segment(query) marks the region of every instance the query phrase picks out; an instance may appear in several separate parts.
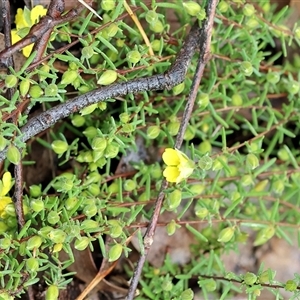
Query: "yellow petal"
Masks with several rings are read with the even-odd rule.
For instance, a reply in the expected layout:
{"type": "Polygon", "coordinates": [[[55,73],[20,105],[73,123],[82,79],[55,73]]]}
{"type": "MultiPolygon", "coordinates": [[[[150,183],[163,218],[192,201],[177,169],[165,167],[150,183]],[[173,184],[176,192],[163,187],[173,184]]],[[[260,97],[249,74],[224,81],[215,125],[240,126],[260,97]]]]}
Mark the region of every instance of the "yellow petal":
{"type": "Polygon", "coordinates": [[[25,57],[29,57],[31,53],[33,48],[33,44],[31,44],[27,46],[22,49],[22,52],[25,57]]]}
{"type": "Polygon", "coordinates": [[[4,211],[5,207],[10,203],[12,203],[12,199],[9,197],[0,197],[0,213],[4,211]]]}
{"type": "Polygon", "coordinates": [[[177,151],[171,148],[166,148],[162,156],[162,158],[164,162],[167,166],[175,166],[179,165],[180,161],[177,151]]]}
{"type": "Polygon", "coordinates": [[[34,9],[31,10],[31,14],[30,15],[32,24],[33,24],[37,23],[40,19],[41,16],[45,16],[47,12],[47,8],[46,10],[42,5],[38,5],[32,8],[34,9]]]}
{"type": "Polygon", "coordinates": [[[23,10],[20,8],[18,8],[17,13],[15,16],[15,20],[16,28],[19,29],[24,27],[28,27],[31,25],[27,23],[25,19],[23,14],[23,10]]]}
{"type": "Polygon", "coordinates": [[[12,186],[12,177],[10,172],[5,172],[2,178],[3,187],[1,191],[0,196],[4,196],[8,193],[12,186]]]}
{"type": "Polygon", "coordinates": [[[17,30],[13,29],[15,30],[11,30],[12,45],[13,44],[14,44],[21,40],[21,37],[17,34],[17,30]]]}
{"type": "Polygon", "coordinates": [[[167,178],[165,179],[169,182],[176,182],[179,175],[180,175],[179,170],[177,167],[173,167],[169,166],[163,171],[163,176],[167,178]]]}

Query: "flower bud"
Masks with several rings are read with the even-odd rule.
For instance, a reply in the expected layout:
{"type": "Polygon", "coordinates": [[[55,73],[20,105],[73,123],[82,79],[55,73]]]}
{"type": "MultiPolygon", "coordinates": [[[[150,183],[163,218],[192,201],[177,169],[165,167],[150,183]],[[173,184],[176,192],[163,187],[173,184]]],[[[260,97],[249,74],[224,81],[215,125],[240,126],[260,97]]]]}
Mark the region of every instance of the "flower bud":
{"type": "Polygon", "coordinates": [[[157,138],[160,133],[160,127],[155,125],[151,126],[150,125],[147,129],[147,137],[151,139],[153,139],[157,138]]]}
{"type": "Polygon", "coordinates": [[[135,50],[128,52],[126,55],[127,61],[130,63],[134,64],[134,65],[138,63],[139,62],[141,58],[141,54],[136,50],[135,50]]]}
{"type": "Polygon", "coordinates": [[[214,160],[212,166],[212,170],[215,171],[220,170],[224,168],[224,164],[227,164],[227,157],[224,155],[220,155],[220,156],[215,159],[217,160],[214,160]]]}
{"type": "Polygon", "coordinates": [[[259,282],[259,283],[264,284],[266,284],[270,282],[270,275],[272,271],[269,269],[270,270],[266,270],[261,273],[258,278],[259,282]]]}
{"type": "Polygon", "coordinates": [[[12,145],[11,144],[8,148],[6,158],[7,156],[7,158],[11,163],[16,165],[17,164],[19,163],[21,159],[21,155],[20,152],[16,146],[12,145]]]}
{"type": "Polygon", "coordinates": [[[201,110],[205,109],[208,105],[210,101],[209,96],[207,93],[202,93],[198,96],[197,101],[198,105],[201,110]]]}
{"type": "Polygon", "coordinates": [[[212,168],[213,163],[212,159],[208,156],[204,156],[200,158],[198,162],[199,167],[203,170],[207,170],[206,171],[212,168]]]}
{"type": "Polygon", "coordinates": [[[96,128],[92,126],[90,126],[86,128],[83,132],[84,135],[88,138],[95,138],[93,137],[97,136],[98,132],[96,128]]]}
{"type": "Polygon", "coordinates": [[[193,139],[195,137],[196,131],[194,127],[190,125],[188,125],[186,130],[184,134],[184,139],[185,141],[189,141],[193,139]]]}
{"type": "Polygon", "coordinates": [[[275,229],[274,226],[269,226],[264,228],[259,231],[254,242],[254,246],[259,246],[265,244],[268,240],[272,238],[275,233],[275,229]]]}
{"type": "Polygon", "coordinates": [[[299,91],[299,87],[300,87],[298,82],[296,81],[292,81],[288,83],[288,87],[287,89],[290,94],[294,95],[298,93],[299,91]]]}
{"type": "Polygon", "coordinates": [[[245,284],[249,285],[250,286],[251,286],[256,283],[257,279],[257,278],[256,274],[249,272],[247,272],[244,276],[244,280],[245,284]]]}
{"type": "Polygon", "coordinates": [[[118,155],[119,151],[119,146],[114,144],[110,144],[112,143],[108,144],[108,145],[105,150],[105,157],[108,158],[114,158],[118,155]]]}
{"type": "Polygon", "coordinates": [[[67,237],[67,235],[63,230],[59,229],[54,229],[48,234],[48,238],[54,243],[63,243],[67,237]]]}
{"type": "Polygon", "coordinates": [[[252,153],[251,153],[246,156],[246,167],[251,170],[252,170],[258,167],[259,165],[259,161],[256,155],[252,153]]]}
{"type": "Polygon", "coordinates": [[[32,257],[26,260],[26,270],[31,273],[31,272],[35,272],[37,271],[39,267],[39,263],[37,258],[32,257]]]}
{"type": "Polygon", "coordinates": [[[100,227],[98,222],[90,219],[88,219],[84,220],[81,224],[81,229],[85,231],[96,230],[94,229],[99,230],[99,226],[100,227]]]}
{"type": "Polygon", "coordinates": [[[285,288],[286,291],[293,292],[297,290],[297,285],[295,281],[293,280],[288,280],[285,284],[284,288],[285,288]]]}
{"type": "Polygon", "coordinates": [[[248,174],[246,174],[242,176],[241,180],[241,184],[244,186],[248,186],[253,184],[253,179],[252,175],[248,174]]]}
{"type": "Polygon", "coordinates": [[[52,253],[57,253],[61,251],[63,247],[63,244],[61,243],[58,243],[54,244],[54,245],[52,249],[52,253]]]}
{"type": "Polygon", "coordinates": [[[189,15],[194,17],[198,15],[199,14],[201,10],[201,6],[197,3],[193,1],[186,1],[188,2],[183,2],[183,5],[186,11],[189,15]]]}
{"type": "Polygon", "coordinates": [[[41,187],[40,185],[31,185],[29,189],[30,195],[30,196],[34,197],[38,197],[42,194],[41,187]]]}
{"type": "Polygon", "coordinates": [[[97,103],[90,105],[80,110],[80,112],[81,116],[88,115],[92,113],[97,107],[97,103]]]}
{"type": "Polygon", "coordinates": [[[180,123],[179,121],[176,121],[168,123],[167,128],[168,133],[172,136],[173,136],[177,135],[180,127],[180,123]]]}
{"type": "Polygon", "coordinates": [[[57,96],[58,92],[58,86],[55,84],[49,84],[45,89],[45,96],[52,97],[57,96]]]}
{"type": "Polygon", "coordinates": [[[0,151],[4,150],[6,147],[8,143],[7,139],[5,139],[1,134],[0,136],[0,151]]]}
{"type": "Polygon", "coordinates": [[[204,141],[199,144],[199,148],[198,148],[200,152],[201,155],[204,155],[211,152],[212,150],[212,146],[209,140],[206,140],[204,141]]]}
{"type": "Polygon", "coordinates": [[[10,248],[11,244],[11,239],[7,237],[0,239],[0,249],[5,250],[9,248],[10,248]]]}
{"type": "Polygon", "coordinates": [[[67,85],[72,83],[78,78],[79,72],[78,74],[77,70],[68,70],[66,71],[65,71],[62,77],[61,84],[63,85],[67,85]]]}
{"type": "Polygon", "coordinates": [[[194,195],[198,195],[202,194],[205,189],[206,186],[204,184],[198,183],[200,184],[194,184],[190,186],[189,187],[189,191],[194,195]]]}
{"type": "Polygon", "coordinates": [[[248,61],[243,61],[240,65],[240,71],[246,76],[251,76],[253,72],[253,68],[252,64],[248,61]]]}
{"type": "Polygon", "coordinates": [[[168,211],[172,211],[176,209],[180,204],[181,203],[182,195],[181,191],[177,189],[174,190],[174,191],[169,194],[168,195],[165,202],[165,206],[168,211]]]}
{"type": "Polygon", "coordinates": [[[107,139],[102,137],[97,137],[93,138],[91,145],[91,148],[95,151],[99,152],[103,152],[106,148],[108,143],[107,144],[107,139]]]}
{"type": "Polygon", "coordinates": [[[114,0],[102,0],[101,3],[101,8],[105,11],[109,11],[114,9],[116,4],[116,1],[114,0]]]}
{"type": "Polygon", "coordinates": [[[198,218],[203,219],[208,216],[209,212],[207,208],[203,207],[196,207],[195,209],[195,213],[198,218]]]}
{"type": "Polygon", "coordinates": [[[8,230],[8,224],[7,226],[6,222],[0,221],[0,235],[4,233],[8,230]]]}
{"type": "Polygon", "coordinates": [[[275,193],[279,195],[281,195],[285,188],[285,185],[283,180],[277,180],[274,182],[273,183],[272,187],[275,193]]]}
{"type": "Polygon", "coordinates": [[[84,48],[83,46],[81,53],[81,57],[84,59],[90,59],[94,54],[95,53],[92,46],[85,46],[84,48]]]}
{"type": "Polygon", "coordinates": [[[155,23],[151,23],[149,27],[151,31],[153,31],[155,33],[162,33],[164,29],[164,27],[163,23],[159,20],[158,19],[155,23]]]}
{"type": "Polygon", "coordinates": [[[212,279],[208,279],[202,280],[199,282],[201,287],[207,291],[208,292],[212,292],[216,290],[217,284],[216,286],[216,282],[215,280],[211,278],[212,279]]]}
{"type": "Polygon", "coordinates": [[[14,203],[9,203],[5,206],[4,211],[5,212],[7,216],[14,216],[12,217],[16,216],[16,212],[14,203]]]}
{"type": "Polygon", "coordinates": [[[102,74],[97,82],[97,84],[104,85],[109,85],[116,81],[117,79],[117,72],[113,70],[107,70],[102,74]]]}
{"type": "Polygon", "coordinates": [[[94,204],[88,204],[90,205],[86,205],[83,210],[83,214],[90,218],[91,217],[92,217],[97,214],[98,209],[96,205],[94,204]]]}
{"type": "Polygon", "coordinates": [[[166,278],[162,283],[162,290],[166,292],[170,292],[173,288],[174,285],[173,284],[171,280],[166,278]]]}
{"type": "Polygon", "coordinates": [[[229,5],[226,1],[222,1],[218,4],[218,8],[221,13],[226,13],[229,7],[229,5]]]}
{"type": "Polygon", "coordinates": [[[47,216],[47,220],[49,224],[54,225],[58,223],[60,219],[59,214],[55,211],[50,211],[47,216]]]}
{"type": "Polygon", "coordinates": [[[85,118],[82,116],[78,114],[74,115],[71,120],[71,121],[73,125],[73,126],[78,127],[82,127],[85,123],[85,118]]]}
{"type": "Polygon", "coordinates": [[[254,16],[256,15],[253,16],[246,21],[246,27],[250,28],[248,29],[253,29],[257,27],[259,24],[259,23],[256,17],[254,16]]]}
{"type": "Polygon", "coordinates": [[[180,298],[182,300],[190,300],[194,299],[194,291],[193,293],[192,288],[191,290],[190,288],[186,290],[181,293],[180,298]]]}
{"type": "Polygon", "coordinates": [[[81,237],[80,239],[76,239],[74,244],[74,248],[80,251],[81,251],[85,250],[88,246],[90,242],[90,239],[87,237],[81,237]]]}
{"type": "Polygon", "coordinates": [[[174,87],[173,87],[172,91],[174,96],[181,94],[183,91],[185,87],[185,82],[183,82],[179,84],[174,87]]]}
{"type": "Polygon", "coordinates": [[[107,106],[107,103],[102,101],[103,102],[99,102],[98,104],[98,108],[102,111],[106,110],[107,106]]]}
{"type": "Polygon", "coordinates": [[[16,76],[11,74],[9,75],[7,75],[5,79],[5,84],[7,88],[11,88],[15,86],[17,84],[18,80],[16,76]]]}
{"type": "Polygon", "coordinates": [[[280,74],[278,73],[273,72],[269,72],[266,76],[267,81],[272,84],[277,84],[280,80],[280,74]]]}
{"type": "Polygon", "coordinates": [[[57,285],[50,285],[47,290],[46,292],[45,299],[46,300],[57,300],[59,296],[59,290],[57,285]]]}
{"type": "Polygon", "coordinates": [[[233,94],[232,97],[231,102],[233,106],[242,106],[243,104],[243,100],[241,96],[242,95],[235,93],[237,94],[233,94]]]}
{"type": "Polygon", "coordinates": [[[129,179],[125,181],[124,184],[124,190],[129,192],[134,190],[136,187],[137,186],[135,181],[131,179],[129,179]]]}
{"type": "Polygon", "coordinates": [[[269,182],[269,180],[267,179],[263,180],[262,180],[257,183],[254,187],[253,190],[256,192],[261,192],[265,189],[269,182]]]}
{"type": "Polygon", "coordinates": [[[45,238],[49,236],[48,235],[53,229],[53,227],[49,226],[45,226],[43,227],[38,231],[38,235],[39,235],[45,238]]]}
{"type": "Polygon", "coordinates": [[[155,51],[157,52],[160,51],[161,47],[162,44],[160,40],[156,39],[151,42],[151,46],[154,52],[155,51]]]}
{"type": "Polygon", "coordinates": [[[21,81],[19,87],[20,93],[22,97],[23,95],[23,97],[28,93],[30,86],[30,81],[29,79],[25,79],[21,81]]]}
{"type": "Polygon", "coordinates": [[[29,90],[29,94],[33,99],[37,99],[38,98],[42,95],[43,95],[43,91],[40,86],[36,85],[32,85],[29,90]]]}
{"type": "Polygon", "coordinates": [[[155,11],[151,10],[149,10],[146,14],[145,16],[146,22],[150,24],[156,22],[158,19],[158,15],[155,11]]]}
{"type": "Polygon", "coordinates": [[[68,143],[64,141],[60,140],[56,140],[52,142],[51,146],[53,150],[55,153],[60,155],[67,151],[68,149],[68,143]]]}
{"type": "Polygon", "coordinates": [[[122,253],[123,249],[122,245],[120,244],[117,244],[113,245],[110,249],[108,255],[108,259],[109,257],[108,261],[111,262],[115,261],[119,259],[122,253]]]}
{"type": "Polygon", "coordinates": [[[229,227],[225,228],[219,233],[218,242],[225,243],[229,242],[233,237],[234,236],[235,228],[233,227],[229,227]]]}
{"type": "Polygon", "coordinates": [[[243,8],[243,14],[248,17],[253,16],[251,15],[255,14],[255,9],[253,5],[252,4],[246,3],[243,8]]]}
{"type": "Polygon", "coordinates": [[[110,231],[109,233],[112,238],[116,238],[121,237],[119,236],[123,233],[123,229],[122,226],[118,225],[120,224],[116,224],[110,227],[110,231]]]}
{"type": "Polygon", "coordinates": [[[119,115],[119,116],[121,123],[125,124],[129,122],[130,118],[130,114],[126,112],[124,112],[119,115]]]}
{"type": "Polygon", "coordinates": [[[176,220],[171,220],[171,222],[170,222],[166,225],[166,229],[168,236],[169,236],[173,235],[176,231],[177,225],[175,221],[176,220]]]}
{"type": "Polygon", "coordinates": [[[27,248],[29,250],[37,249],[41,246],[42,242],[43,241],[41,237],[37,235],[33,236],[27,241],[26,249],[27,248]]]}

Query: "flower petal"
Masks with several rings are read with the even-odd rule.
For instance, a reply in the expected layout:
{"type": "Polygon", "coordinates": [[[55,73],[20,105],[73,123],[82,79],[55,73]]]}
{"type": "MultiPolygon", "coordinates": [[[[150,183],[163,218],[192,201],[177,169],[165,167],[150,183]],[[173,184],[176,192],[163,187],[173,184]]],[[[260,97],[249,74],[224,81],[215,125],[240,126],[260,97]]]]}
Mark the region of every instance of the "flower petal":
{"type": "Polygon", "coordinates": [[[165,179],[169,182],[176,182],[178,177],[180,174],[179,169],[176,167],[168,166],[163,172],[163,176],[167,178],[165,179]]]}
{"type": "Polygon", "coordinates": [[[179,165],[180,161],[177,151],[171,148],[166,148],[162,156],[162,158],[164,162],[167,166],[175,166],[179,165]]]}
{"type": "Polygon", "coordinates": [[[12,186],[12,177],[10,172],[5,172],[3,175],[2,179],[3,187],[0,193],[0,196],[4,196],[8,193],[12,186]]]}
{"type": "Polygon", "coordinates": [[[15,18],[16,28],[19,29],[24,27],[28,27],[31,25],[27,23],[24,17],[24,14],[23,9],[19,8],[18,7],[17,14],[16,13],[15,18]]]}
{"type": "Polygon", "coordinates": [[[185,163],[188,161],[189,161],[189,159],[186,154],[185,154],[181,151],[177,149],[175,149],[178,155],[180,162],[180,164],[185,163]]]}
{"type": "Polygon", "coordinates": [[[47,8],[46,10],[42,5],[38,5],[34,7],[33,7],[31,11],[31,14],[30,15],[32,24],[33,24],[37,23],[40,19],[41,16],[45,16],[47,12],[47,8]]]}

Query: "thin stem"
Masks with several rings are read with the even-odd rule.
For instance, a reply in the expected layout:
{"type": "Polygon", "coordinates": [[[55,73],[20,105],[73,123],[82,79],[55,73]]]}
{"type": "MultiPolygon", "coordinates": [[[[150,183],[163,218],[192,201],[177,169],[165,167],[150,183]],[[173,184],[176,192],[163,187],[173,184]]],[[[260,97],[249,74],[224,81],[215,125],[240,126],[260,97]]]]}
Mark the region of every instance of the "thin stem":
{"type": "MultiPolygon", "coordinates": [[[[183,141],[183,137],[185,132],[193,110],[193,108],[203,73],[205,65],[208,59],[208,54],[210,47],[210,43],[216,6],[217,4],[217,0],[212,0],[208,2],[206,12],[207,18],[204,23],[197,41],[200,47],[200,53],[195,75],[194,76],[191,89],[184,112],[178,135],[176,139],[175,147],[180,148],[183,141]]],[[[126,299],[126,300],[130,300],[134,299],[136,290],[147,255],[152,245],[157,224],[164,198],[166,188],[168,187],[168,183],[165,179],[162,184],[161,189],[156,201],[153,214],[146,231],[143,242],[144,242],[144,251],[140,255],[137,265],[134,272],[126,299]]]]}

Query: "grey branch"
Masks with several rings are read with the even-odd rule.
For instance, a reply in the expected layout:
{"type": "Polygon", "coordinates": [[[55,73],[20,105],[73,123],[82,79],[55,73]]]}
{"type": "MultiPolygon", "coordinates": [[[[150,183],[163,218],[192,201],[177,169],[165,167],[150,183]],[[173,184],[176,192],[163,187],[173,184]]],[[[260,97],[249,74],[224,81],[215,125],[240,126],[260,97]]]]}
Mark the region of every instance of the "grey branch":
{"type": "MultiPolygon", "coordinates": [[[[22,136],[20,137],[22,142],[26,142],[26,141],[52,126],[60,120],[69,116],[92,104],[107,100],[113,98],[126,95],[131,93],[135,94],[140,92],[157,90],[170,89],[184,81],[187,70],[193,56],[199,44],[200,31],[199,27],[196,23],[192,28],[185,41],[174,62],[166,73],[131,80],[126,82],[117,83],[101,88],[92,91],[80,96],[71,99],[66,102],[56,106],[30,119],[25,126],[21,127],[22,136]]],[[[6,149],[0,152],[0,162],[4,160],[7,150],[6,149]]]]}

